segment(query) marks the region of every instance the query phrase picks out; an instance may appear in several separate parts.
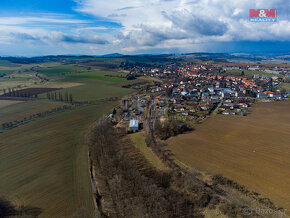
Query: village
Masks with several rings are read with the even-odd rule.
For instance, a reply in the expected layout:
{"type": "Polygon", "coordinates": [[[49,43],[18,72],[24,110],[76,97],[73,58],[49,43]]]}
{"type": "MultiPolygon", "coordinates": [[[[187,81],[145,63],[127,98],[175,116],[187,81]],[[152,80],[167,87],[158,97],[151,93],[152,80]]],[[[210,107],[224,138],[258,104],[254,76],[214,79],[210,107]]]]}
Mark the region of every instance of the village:
{"type": "Polygon", "coordinates": [[[144,77],[151,78],[152,82],[150,85],[136,86],[138,90],[137,94],[123,100],[120,108],[109,116],[121,125],[125,125],[129,126],[129,131],[134,131],[139,129],[149,108],[154,111],[154,116],[160,118],[173,118],[181,121],[189,125],[202,122],[208,116],[212,114],[233,115],[246,116],[252,104],[256,102],[260,102],[288,100],[289,94],[286,90],[279,90],[279,84],[289,76],[289,69],[285,68],[276,68],[272,69],[262,68],[258,66],[249,66],[245,69],[235,66],[214,65],[213,64],[173,64],[158,66],[130,66],[130,75],[137,77],[144,77]],[[244,71],[251,72],[246,74],[244,71]]]}

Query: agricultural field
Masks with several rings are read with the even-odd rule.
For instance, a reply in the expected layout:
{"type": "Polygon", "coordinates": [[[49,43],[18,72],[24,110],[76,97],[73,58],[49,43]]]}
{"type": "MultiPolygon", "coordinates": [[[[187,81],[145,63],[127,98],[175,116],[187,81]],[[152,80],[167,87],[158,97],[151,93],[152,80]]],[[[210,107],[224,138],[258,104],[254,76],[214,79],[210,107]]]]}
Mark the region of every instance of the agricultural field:
{"type": "Polygon", "coordinates": [[[277,206],[285,208],[288,214],[290,213],[290,203],[289,199],[290,191],[290,133],[290,113],[289,115],[290,101],[284,102],[258,103],[251,108],[250,114],[245,117],[235,116],[227,116],[217,115],[209,118],[203,123],[195,126],[195,131],[177,136],[168,140],[168,149],[172,151],[176,160],[180,161],[185,165],[209,174],[221,174],[258,193],[274,202],[277,206]]]}
{"type": "Polygon", "coordinates": [[[121,82],[126,80],[126,75],[125,73],[111,72],[106,72],[99,71],[95,72],[91,72],[85,73],[73,74],[69,76],[71,77],[84,78],[97,80],[101,81],[114,82],[121,82]]]}
{"type": "MultiPolygon", "coordinates": [[[[64,94],[67,93],[71,93],[73,97],[74,101],[95,101],[101,99],[112,97],[112,96],[117,97],[121,97],[130,93],[132,91],[129,89],[123,89],[119,83],[115,84],[106,83],[104,82],[92,79],[88,79],[72,77],[73,78],[67,78],[63,80],[63,82],[74,83],[80,83],[83,85],[72,87],[67,88],[60,90],[56,91],[64,94]]],[[[43,95],[39,95],[40,98],[46,98],[46,94],[41,94],[43,95]]]]}
{"type": "MultiPolygon", "coordinates": [[[[128,94],[133,90],[130,89],[122,88],[122,86],[127,84],[136,83],[143,81],[142,79],[137,79],[132,81],[128,81],[124,78],[118,77],[116,76],[125,76],[126,74],[122,72],[110,72],[112,71],[107,72],[98,70],[93,70],[95,71],[89,72],[77,73],[66,75],[66,77],[62,79],[55,81],[55,83],[59,82],[60,83],[80,84],[82,85],[67,88],[57,91],[63,93],[63,94],[67,93],[71,93],[75,101],[95,101],[101,99],[108,98],[113,96],[117,97],[121,97],[128,94]]],[[[42,98],[46,98],[46,94],[43,94],[38,97],[42,98]]]]}
{"type": "Polygon", "coordinates": [[[277,76],[278,77],[283,77],[282,75],[278,74],[274,74],[261,71],[257,71],[243,70],[227,70],[226,72],[230,74],[237,75],[241,75],[243,71],[244,73],[244,75],[251,76],[255,75],[255,74],[260,76],[265,75],[267,75],[269,77],[277,76]]]}
{"type": "Polygon", "coordinates": [[[21,65],[14,64],[6,60],[0,60],[0,67],[18,67],[21,65]]]}
{"type": "Polygon", "coordinates": [[[8,75],[14,72],[14,70],[12,69],[5,69],[4,67],[4,69],[0,67],[0,76],[4,75],[2,74],[8,75]]]}
{"type": "Polygon", "coordinates": [[[28,87],[32,87],[38,85],[42,85],[40,79],[36,77],[36,72],[34,72],[29,69],[35,65],[25,65],[14,67],[1,67],[1,63],[0,66],[0,95],[3,94],[3,89],[7,89],[11,88],[18,89],[28,87]]]}
{"type": "Polygon", "coordinates": [[[36,71],[49,77],[65,75],[69,73],[70,73],[77,71],[84,70],[86,69],[76,65],[63,65],[59,64],[58,66],[55,62],[55,65],[45,67],[41,68],[36,68],[36,71]]]}
{"type": "MultiPolygon", "coordinates": [[[[5,100],[1,100],[0,103],[0,112],[1,114],[1,109],[9,106],[15,104],[19,103],[22,101],[17,101],[5,100]]],[[[1,117],[0,115],[0,119],[1,121],[1,117]]]]}
{"type": "Polygon", "coordinates": [[[16,120],[20,120],[26,117],[27,118],[31,115],[51,110],[58,107],[65,105],[65,103],[59,102],[55,102],[43,100],[25,101],[24,102],[18,101],[8,101],[4,100],[4,101],[0,100],[0,125],[2,123],[8,122],[12,122],[16,120]],[[1,106],[3,103],[5,105],[1,106]],[[9,104],[6,102],[10,102],[9,104]]]}
{"type": "MultiPolygon", "coordinates": [[[[10,74],[11,78],[0,78],[0,95],[4,94],[3,89],[13,88],[17,90],[31,88],[63,88],[62,92],[63,94],[68,93],[72,94],[75,101],[92,101],[113,96],[119,97],[127,94],[131,91],[128,89],[123,89],[121,86],[127,83],[126,78],[127,73],[115,71],[115,69],[109,70],[104,67],[97,66],[100,62],[100,61],[76,64],[63,64],[59,62],[55,62],[45,63],[37,65],[33,64],[27,65],[22,65],[16,68],[12,67],[5,67],[11,69],[18,69],[17,72],[10,74]],[[39,73],[40,77],[46,78],[48,79],[44,81],[35,75],[39,73]],[[88,65],[91,63],[92,66],[88,65]]],[[[38,96],[44,100],[46,97],[46,93],[38,96]]],[[[108,58],[106,65],[110,66],[109,60],[108,58]]],[[[102,66],[104,61],[101,61],[102,66]]],[[[9,65],[5,62],[7,66],[9,65]]]]}
{"type": "Polygon", "coordinates": [[[84,141],[84,133],[90,124],[104,114],[113,107],[114,103],[108,103],[80,108],[75,110],[61,113],[46,117],[0,134],[0,193],[20,204],[41,208],[43,212],[39,217],[62,217],[66,216],[71,217],[75,216],[78,217],[79,213],[85,217],[93,217],[94,210],[88,166],[87,151],[84,141]]]}
{"type": "MultiPolygon", "coordinates": [[[[93,105],[80,107],[75,109],[57,113],[41,118],[36,119],[28,123],[0,133],[0,194],[19,205],[27,205],[42,209],[41,217],[94,217],[95,210],[88,167],[88,150],[84,141],[86,131],[91,124],[103,115],[108,114],[118,103],[107,101],[93,105]]],[[[120,77],[114,77],[114,75],[125,75],[127,74],[100,70],[94,67],[90,71],[83,67],[67,66],[62,66],[57,62],[40,64],[45,70],[40,74],[48,76],[49,80],[41,84],[36,84],[30,81],[0,81],[0,87],[14,87],[21,85],[20,89],[24,89],[35,92],[45,88],[48,92],[55,88],[54,92],[71,93],[75,101],[95,101],[100,99],[124,96],[133,93],[134,89],[122,88],[123,85],[140,82],[140,80],[129,81],[120,77]]],[[[0,100],[0,123],[12,122],[34,114],[46,111],[65,105],[64,102],[46,100],[46,93],[38,92],[38,98],[26,101],[14,101],[0,100]]],[[[20,66],[30,70],[34,65],[20,66]]]]}
{"type": "Polygon", "coordinates": [[[64,65],[59,62],[55,62],[39,64],[38,65],[34,64],[17,65],[4,61],[0,62],[0,63],[0,95],[3,91],[3,89],[13,88],[20,89],[24,88],[41,87],[45,86],[49,88],[49,85],[64,77],[65,75],[81,71],[87,68],[75,65],[64,65]],[[42,79],[46,78],[46,80],[42,79]]]}

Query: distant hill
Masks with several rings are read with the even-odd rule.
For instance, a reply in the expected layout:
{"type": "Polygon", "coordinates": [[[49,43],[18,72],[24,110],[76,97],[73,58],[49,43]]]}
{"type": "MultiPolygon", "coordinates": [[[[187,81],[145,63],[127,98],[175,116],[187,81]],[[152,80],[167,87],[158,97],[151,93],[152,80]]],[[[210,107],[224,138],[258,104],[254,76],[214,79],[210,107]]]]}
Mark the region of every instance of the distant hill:
{"type": "Polygon", "coordinates": [[[266,62],[285,63],[289,62],[290,53],[276,53],[278,54],[271,53],[259,55],[260,54],[255,54],[235,53],[231,54],[227,53],[204,53],[200,52],[198,53],[172,54],[150,54],[128,55],[117,53],[108,54],[104,55],[96,55],[92,56],[88,55],[54,55],[34,57],[0,57],[0,60],[3,60],[18,64],[26,64],[50,62],[55,62],[60,61],[73,64],[75,62],[88,59],[101,58],[123,58],[125,62],[136,63],[162,63],[179,62],[177,61],[189,62],[193,62],[198,60],[203,61],[227,62],[246,63],[257,63],[261,62],[266,63],[266,62]]]}
{"type": "Polygon", "coordinates": [[[99,57],[109,57],[107,58],[114,57],[122,57],[125,55],[118,53],[111,53],[113,54],[108,54],[100,56],[96,56],[99,57]]]}

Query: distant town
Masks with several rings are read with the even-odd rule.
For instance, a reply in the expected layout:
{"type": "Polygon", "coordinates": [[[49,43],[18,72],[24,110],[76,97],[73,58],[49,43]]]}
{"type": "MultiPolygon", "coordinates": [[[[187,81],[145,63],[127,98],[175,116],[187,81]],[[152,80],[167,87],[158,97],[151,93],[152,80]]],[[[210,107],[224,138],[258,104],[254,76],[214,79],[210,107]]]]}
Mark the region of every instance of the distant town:
{"type": "MultiPolygon", "coordinates": [[[[142,122],[144,111],[150,108],[154,110],[157,117],[174,117],[184,121],[197,123],[201,121],[211,114],[234,115],[245,116],[249,111],[249,107],[256,102],[263,102],[288,100],[290,93],[280,85],[289,77],[290,69],[281,67],[267,67],[256,65],[247,65],[237,66],[233,63],[220,64],[216,63],[212,64],[208,63],[198,64],[166,64],[158,66],[147,66],[143,64],[139,64],[131,65],[127,63],[121,66],[130,72],[127,78],[146,77],[152,79],[153,83],[149,84],[136,84],[134,88],[138,90],[137,94],[123,100],[122,105],[122,110],[124,113],[111,114],[110,117],[114,118],[116,122],[138,120],[142,122]]],[[[130,125],[130,130],[135,128],[130,125]]],[[[130,122],[136,124],[135,122],[130,122]]]]}

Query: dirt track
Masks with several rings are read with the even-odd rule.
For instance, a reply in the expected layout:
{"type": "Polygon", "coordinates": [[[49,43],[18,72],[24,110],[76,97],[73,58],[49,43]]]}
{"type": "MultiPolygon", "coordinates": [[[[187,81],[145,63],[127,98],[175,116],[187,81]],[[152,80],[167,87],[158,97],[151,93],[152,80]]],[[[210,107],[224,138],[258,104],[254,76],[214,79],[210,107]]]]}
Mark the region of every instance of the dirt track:
{"type": "Polygon", "coordinates": [[[260,103],[251,108],[251,114],[245,117],[218,115],[208,119],[202,124],[197,126],[195,131],[191,133],[177,136],[168,140],[169,148],[175,154],[177,159],[187,165],[200,170],[214,174],[219,173],[247,187],[248,189],[253,190],[272,200],[278,206],[287,209],[287,213],[290,214],[290,102],[274,102],[272,103],[260,103]]]}

